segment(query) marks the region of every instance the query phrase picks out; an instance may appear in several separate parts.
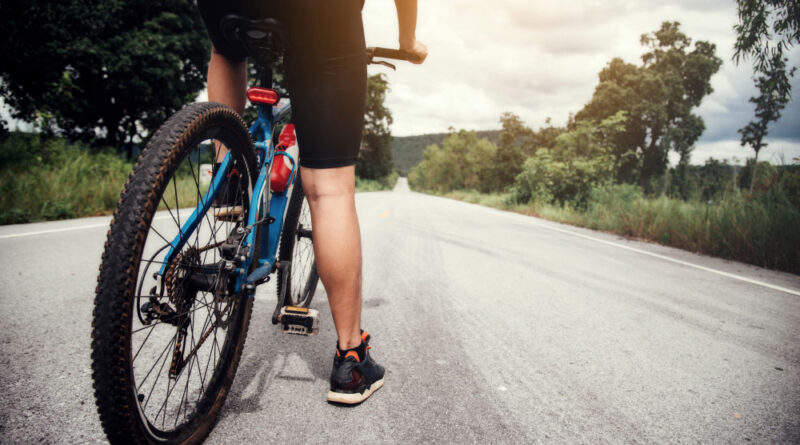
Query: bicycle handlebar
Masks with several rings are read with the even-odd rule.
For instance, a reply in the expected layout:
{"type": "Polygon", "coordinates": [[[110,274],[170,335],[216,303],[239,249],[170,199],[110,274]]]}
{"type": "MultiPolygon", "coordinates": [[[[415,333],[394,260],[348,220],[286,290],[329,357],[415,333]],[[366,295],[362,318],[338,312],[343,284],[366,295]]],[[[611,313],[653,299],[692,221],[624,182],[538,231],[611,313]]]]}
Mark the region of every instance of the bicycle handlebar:
{"type": "Polygon", "coordinates": [[[383,65],[392,69],[395,70],[396,66],[393,64],[383,60],[375,61],[374,58],[395,59],[397,60],[414,61],[414,54],[403,50],[385,48],[375,47],[367,47],[367,64],[376,64],[383,65]]]}
{"type": "Polygon", "coordinates": [[[409,52],[401,50],[377,47],[368,47],[368,52],[371,57],[375,57],[392,59],[410,61],[414,58],[413,54],[409,52]]]}

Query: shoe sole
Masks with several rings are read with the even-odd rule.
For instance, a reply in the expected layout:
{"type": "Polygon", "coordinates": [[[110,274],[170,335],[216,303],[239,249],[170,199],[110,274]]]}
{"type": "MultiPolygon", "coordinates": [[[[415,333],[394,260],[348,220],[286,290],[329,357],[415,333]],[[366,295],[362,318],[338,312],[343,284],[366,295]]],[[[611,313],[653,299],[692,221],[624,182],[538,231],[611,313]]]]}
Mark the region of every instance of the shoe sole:
{"type": "Polygon", "coordinates": [[[364,393],[341,393],[330,391],[327,396],[327,401],[336,403],[347,404],[357,404],[362,402],[372,395],[376,391],[382,387],[384,383],[384,379],[383,378],[373,383],[364,393]]]}

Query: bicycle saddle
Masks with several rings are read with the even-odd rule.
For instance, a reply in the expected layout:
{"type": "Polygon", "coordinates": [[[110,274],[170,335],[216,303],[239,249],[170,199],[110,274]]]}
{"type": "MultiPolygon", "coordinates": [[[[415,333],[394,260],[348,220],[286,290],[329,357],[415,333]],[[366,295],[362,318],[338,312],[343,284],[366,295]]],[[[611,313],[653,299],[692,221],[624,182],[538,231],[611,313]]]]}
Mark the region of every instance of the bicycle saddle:
{"type": "Polygon", "coordinates": [[[276,53],[280,53],[283,48],[284,31],[282,25],[274,18],[252,19],[232,14],[222,18],[220,25],[222,33],[226,40],[235,44],[243,45],[249,55],[261,62],[268,62],[276,53]]]}

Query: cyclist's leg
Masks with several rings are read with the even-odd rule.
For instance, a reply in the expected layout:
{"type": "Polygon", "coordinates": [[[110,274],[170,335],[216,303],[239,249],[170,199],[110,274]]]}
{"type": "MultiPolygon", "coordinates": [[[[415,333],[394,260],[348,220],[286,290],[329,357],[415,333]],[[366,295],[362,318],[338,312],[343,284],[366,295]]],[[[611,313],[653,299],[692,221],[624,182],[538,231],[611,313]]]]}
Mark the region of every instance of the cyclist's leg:
{"type": "MultiPolygon", "coordinates": [[[[212,43],[212,50],[207,75],[208,101],[221,103],[228,106],[241,115],[244,111],[247,85],[247,65],[246,58],[247,54],[244,48],[229,41],[224,38],[221,29],[221,21],[223,17],[232,14],[243,16],[249,16],[255,13],[252,8],[247,7],[245,0],[229,0],[225,2],[219,2],[212,0],[198,0],[198,7],[212,43]]],[[[218,145],[215,149],[217,162],[221,162],[227,152],[227,148],[218,145]]]]}
{"type": "Polygon", "coordinates": [[[291,13],[287,18],[289,43],[284,61],[292,103],[292,116],[296,126],[300,153],[301,176],[311,212],[315,255],[318,272],[326,288],[338,338],[327,399],[331,402],[351,404],[360,403],[383,385],[384,369],[368,353],[370,336],[360,330],[361,306],[361,239],[354,199],[354,178],[363,129],[366,100],[366,82],[365,47],[359,0],[344,0],[333,2],[325,0],[291,1],[291,13]]]}
{"type": "Polygon", "coordinates": [[[282,11],[281,16],[288,35],[287,53],[284,62],[292,105],[292,117],[295,123],[300,151],[301,177],[311,213],[315,254],[318,272],[327,292],[341,349],[349,349],[361,345],[360,321],[361,303],[361,251],[360,234],[354,200],[355,167],[362,137],[366,98],[365,47],[359,0],[332,2],[321,0],[304,0],[291,2],[291,9],[282,11]]]}
{"type": "Polygon", "coordinates": [[[327,292],[329,302],[341,349],[355,348],[361,344],[360,320],[361,312],[361,269],[362,265],[360,232],[354,199],[354,165],[336,168],[320,169],[302,167],[301,176],[309,205],[314,229],[314,248],[318,272],[327,292]]]}
{"type": "Polygon", "coordinates": [[[212,48],[207,77],[208,87],[208,95],[209,101],[221,103],[230,107],[240,114],[244,111],[246,99],[247,73],[247,64],[246,60],[242,60],[238,61],[229,59],[212,48]]]}
{"type": "MultiPolygon", "coordinates": [[[[241,115],[245,107],[247,80],[247,63],[246,59],[238,61],[230,59],[212,48],[207,77],[208,101],[221,103],[230,107],[241,115]]],[[[216,162],[221,162],[227,152],[227,148],[220,144],[216,149],[216,162]]]]}

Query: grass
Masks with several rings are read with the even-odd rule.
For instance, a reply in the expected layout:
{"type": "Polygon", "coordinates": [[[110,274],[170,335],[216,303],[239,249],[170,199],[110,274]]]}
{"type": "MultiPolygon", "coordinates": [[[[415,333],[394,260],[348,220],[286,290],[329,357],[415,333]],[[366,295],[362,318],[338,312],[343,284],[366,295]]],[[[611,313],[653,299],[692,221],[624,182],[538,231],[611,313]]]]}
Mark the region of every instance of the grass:
{"type": "Polygon", "coordinates": [[[200,182],[199,195],[197,186],[193,176],[190,175],[186,176],[179,176],[174,180],[175,185],[171,182],[168,186],[159,204],[159,210],[174,209],[177,207],[176,202],[180,204],[180,208],[192,208],[196,206],[209,187],[210,183],[204,184],[200,182]]]}
{"type": "MultiPolygon", "coordinates": [[[[134,164],[110,153],[99,152],[81,144],[70,144],[61,139],[41,140],[37,134],[25,134],[17,133],[9,136],[0,143],[0,224],[9,224],[104,215],[111,214],[116,207],[122,189],[134,164]]],[[[177,177],[175,188],[170,184],[158,209],[175,208],[176,198],[183,208],[195,206],[198,198],[194,178],[187,171],[177,177]]],[[[358,192],[388,190],[394,187],[398,174],[393,174],[378,180],[363,180],[357,177],[356,186],[358,192]]],[[[205,192],[207,185],[201,185],[201,193],[205,192]]]]}
{"type": "Polygon", "coordinates": [[[33,221],[60,219],[108,214],[115,206],[132,165],[113,155],[103,153],[91,154],[86,150],[71,146],[66,148],[59,154],[57,162],[47,164],[37,163],[23,167],[0,169],[0,224],[21,223],[33,221]]]}
{"type": "Polygon", "coordinates": [[[513,204],[509,194],[484,194],[474,191],[455,191],[439,195],[449,198],[544,218],[550,220],[612,233],[710,255],[800,274],[800,208],[784,190],[767,189],[750,196],[745,192],[733,192],[717,202],[687,201],[664,196],[646,197],[623,186],[594,190],[587,208],[581,209],[566,205],[541,204],[536,202],[525,204],[513,204]]]}
{"type": "Polygon", "coordinates": [[[377,179],[363,179],[356,176],[356,192],[369,192],[389,190],[392,190],[398,178],[397,172],[392,172],[391,174],[383,178],[377,179]]]}

